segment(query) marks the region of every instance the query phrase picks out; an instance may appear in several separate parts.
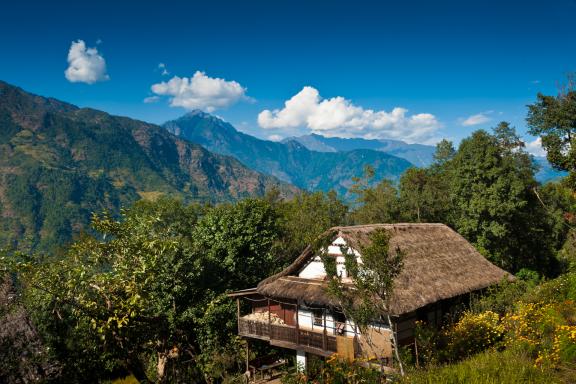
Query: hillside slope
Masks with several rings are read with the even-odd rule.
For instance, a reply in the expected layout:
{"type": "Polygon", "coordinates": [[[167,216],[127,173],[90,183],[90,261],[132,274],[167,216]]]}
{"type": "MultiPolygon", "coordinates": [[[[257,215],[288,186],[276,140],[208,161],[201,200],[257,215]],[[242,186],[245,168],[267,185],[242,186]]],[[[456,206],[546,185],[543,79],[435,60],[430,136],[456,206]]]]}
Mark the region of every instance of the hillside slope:
{"type": "Polygon", "coordinates": [[[85,108],[81,108],[59,101],[30,94],[19,88],[0,82],[0,247],[18,243],[43,250],[64,243],[86,226],[92,212],[106,209],[117,212],[122,205],[128,205],[140,198],[152,198],[162,195],[178,196],[187,201],[217,202],[238,199],[246,196],[261,195],[271,186],[278,186],[286,194],[294,193],[296,189],[272,177],[263,175],[247,168],[234,158],[214,154],[200,146],[180,139],[158,126],[85,108]]]}

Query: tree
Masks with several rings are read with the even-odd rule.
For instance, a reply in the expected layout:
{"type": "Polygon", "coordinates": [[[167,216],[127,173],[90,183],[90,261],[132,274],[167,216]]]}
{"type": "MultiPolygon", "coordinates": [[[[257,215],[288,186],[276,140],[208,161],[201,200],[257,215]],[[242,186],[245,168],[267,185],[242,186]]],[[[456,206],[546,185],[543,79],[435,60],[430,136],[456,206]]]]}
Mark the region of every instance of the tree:
{"type": "Polygon", "coordinates": [[[547,151],[547,160],[557,169],[569,172],[568,182],[572,189],[576,189],[576,148],[575,144],[576,134],[576,84],[574,81],[574,76],[569,76],[568,83],[557,96],[549,96],[538,93],[537,100],[534,104],[528,105],[529,110],[527,120],[530,134],[536,136],[540,136],[543,148],[547,151]]]}
{"type": "Polygon", "coordinates": [[[435,165],[441,166],[453,158],[456,152],[451,141],[444,139],[436,144],[436,150],[433,156],[435,165]]]}
{"type": "Polygon", "coordinates": [[[393,294],[394,280],[403,269],[404,253],[398,248],[390,250],[389,245],[390,236],[384,229],[371,231],[368,243],[360,247],[361,262],[359,262],[354,252],[346,247],[341,247],[345,260],[345,269],[347,274],[351,279],[351,284],[344,282],[342,276],[337,273],[336,262],[335,258],[327,255],[327,245],[334,235],[330,234],[318,244],[322,248],[318,248],[329,280],[328,293],[337,300],[346,317],[352,320],[359,328],[363,335],[369,335],[368,329],[375,322],[385,320],[390,325],[394,352],[402,375],[404,374],[402,362],[400,358],[396,336],[393,330],[390,312],[390,301],[393,294]]]}
{"type": "Polygon", "coordinates": [[[206,265],[205,275],[210,276],[218,276],[218,279],[209,278],[215,285],[213,286],[206,280],[207,287],[219,290],[223,292],[228,289],[242,289],[255,286],[261,279],[274,271],[280,264],[274,252],[280,232],[277,213],[268,202],[260,199],[246,199],[234,204],[222,204],[208,211],[199,221],[192,233],[195,251],[204,254],[206,265]]]}
{"type": "Polygon", "coordinates": [[[285,260],[291,262],[306,246],[310,244],[328,228],[345,224],[347,219],[348,207],[338,199],[337,195],[333,190],[327,193],[319,192],[310,193],[306,192],[297,195],[292,199],[278,203],[276,207],[279,217],[282,235],[281,236],[282,247],[279,251],[285,260]]]}
{"type": "MultiPolygon", "coordinates": [[[[0,274],[0,382],[8,384],[14,384],[40,381],[46,383],[61,381],[60,366],[52,357],[50,351],[46,348],[21,301],[17,290],[13,283],[12,278],[7,274],[0,274]]],[[[0,250],[0,260],[2,254],[0,250]]]]}
{"type": "Polygon", "coordinates": [[[418,222],[422,221],[422,211],[426,205],[426,187],[428,183],[428,175],[424,169],[414,168],[408,168],[402,176],[400,182],[400,201],[408,217],[413,218],[413,221],[418,222]]]}
{"type": "Polygon", "coordinates": [[[450,202],[449,185],[445,173],[441,172],[439,167],[433,167],[428,169],[414,168],[409,168],[402,176],[400,180],[399,193],[399,200],[402,220],[410,222],[440,222],[447,223],[449,219],[450,209],[450,202]]]}
{"type": "Polygon", "coordinates": [[[571,189],[562,182],[550,182],[535,191],[540,202],[546,212],[546,220],[549,229],[545,236],[542,237],[542,241],[548,243],[550,248],[558,250],[558,263],[556,273],[563,273],[573,265],[576,265],[576,254],[575,250],[576,238],[576,197],[571,189]]]}
{"type": "Polygon", "coordinates": [[[118,220],[106,213],[94,215],[92,222],[94,235],[85,235],[58,256],[46,258],[38,256],[26,257],[15,265],[25,289],[27,306],[31,309],[47,343],[58,352],[58,360],[64,363],[63,377],[70,381],[82,381],[83,374],[96,380],[122,370],[130,370],[139,380],[166,381],[187,381],[204,374],[207,381],[213,376],[220,377],[242,352],[235,334],[235,308],[232,301],[225,296],[227,291],[251,286],[269,274],[274,265],[272,249],[278,236],[275,213],[268,203],[260,200],[249,200],[210,209],[187,207],[176,201],[164,200],[157,203],[145,203],[124,212],[118,220]],[[216,364],[213,357],[224,354],[229,357],[216,364]]]}
{"type": "Polygon", "coordinates": [[[511,126],[509,122],[503,121],[493,128],[493,135],[502,151],[508,155],[511,155],[514,151],[524,147],[526,145],[524,143],[517,134],[514,127],[511,126]]]}
{"type": "Polygon", "coordinates": [[[137,357],[142,354],[155,354],[157,381],[164,381],[167,360],[179,357],[183,353],[194,353],[194,347],[187,338],[187,329],[193,328],[193,317],[189,307],[201,300],[203,294],[200,284],[195,284],[201,277],[203,269],[200,256],[181,246],[177,238],[170,233],[169,226],[158,225],[158,216],[143,216],[135,214],[124,214],[124,221],[116,221],[106,213],[93,216],[92,228],[103,237],[85,236],[73,244],[61,258],[44,263],[38,263],[26,271],[23,276],[29,288],[41,291],[34,298],[48,301],[53,312],[65,314],[65,318],[79,324],[73,327],[94,337],[85,341],[98,357],[107,357],[105,363],[111,370],[125,362],[128,369],[142,380],[146,365],[137,357]]]}
{"type": "Polygon", "coordinates": [[[456,212],[454,225],[456,230],[474,244],[486,256],[501,267],[514,272],[524,267],[539,270],[544,270],[549,267],[551,260],[551,251],[546,243],[538,240],[548,232],[544,212],[533,191],[537,184],[533,176],[534,169],[530,157],[519,145],[511,146],[516,140],[514,130],[502,122],[494,136],[482,130],[474,132],[471,137],[462,141],[456,154],[451,162],[451,187],[453,207],[456,212]]]}
{"type": "Polygon", "coordinates": [[[383,223],[391,223],[399,221],[400,215],[398,196],[398,192],[394,185],[388,180],[383,180],[373,187],[369,185],[374,176],[374,171],[372,167],[366,166],[364,174],[362,178],[355,178],[354,183],[350,190],[351,193],[356,195],[356,202],[357,206],[351,215],[352,221],[356,224],[383,223]]]}

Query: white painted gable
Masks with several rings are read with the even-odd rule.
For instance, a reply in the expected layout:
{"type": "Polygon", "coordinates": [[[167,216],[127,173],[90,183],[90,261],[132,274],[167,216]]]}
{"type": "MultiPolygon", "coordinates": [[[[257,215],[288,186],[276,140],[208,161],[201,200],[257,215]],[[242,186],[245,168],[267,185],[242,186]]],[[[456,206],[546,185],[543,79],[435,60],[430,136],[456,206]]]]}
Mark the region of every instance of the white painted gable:
{"type": "MultiPolygon", "coordinates": [[[[298,273],[298,277],[310,279],[322,279],[326,277],[326,274],[323,263],[319,256],[316,256],[298,273]]],[[[341,246],[347,246],[346,241],[341,237],[337,237],[328,248],[328,254],[336,257],[337,269],[338,274],[345,278],[347,277],[344,264],[345,259],[341,251],[341,246]]],[[[357,258],[358,262],[361,262],[360,254],[356,250],[349,248],[350,251],[354,252],[357,258]]]]}

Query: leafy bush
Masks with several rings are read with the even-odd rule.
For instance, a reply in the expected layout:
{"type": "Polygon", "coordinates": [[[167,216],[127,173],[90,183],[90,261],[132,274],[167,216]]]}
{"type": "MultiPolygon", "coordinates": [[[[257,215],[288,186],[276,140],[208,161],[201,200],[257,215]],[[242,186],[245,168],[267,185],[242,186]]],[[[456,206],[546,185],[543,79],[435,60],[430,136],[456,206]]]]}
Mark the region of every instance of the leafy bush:
{"type": "Polygon", "coordinates": [[[498,284],[489,288],[486,293],[480,296],[473,296],[470,308],[472,312],[479,313],[487,311],[492,311],[502,315],[513,310],[515,305],[533,286],[522,280],[512,281],[504,280],[498,284]]]}
{"type": "Polygon", "coordinates": [[[534,303],[559,303],[568,300],[576,301],[576,272],[571,272],[560,276],[553,280],[548,281],[527,292],[522,301],[534,303]]]}
{"type": "Polygon", "coordinates": [[[306,384],[310,383],[319,384],[349,384],[376,383],[382,381],[383,377],[381,372],[374,368],[367,368],[361,365],[362,361],[349,362],[339,359],[335,353],[324,362],[319,362],[310,366],[306,374],[299,372],[292,374],[288,374],[282,378],[282,384],[306,384]]]}
{"type": "Polygon", "coordinates": [[[475,314],[471,312],[466,312],[458,322],[451,328],[447,330],[448,344],[448,352],[451,359],[458,359],[472,355],[499,344],[503,336],[503,328],[501,324],[499,315],[491,311],[487,311],[479,314],[475,314]]]}

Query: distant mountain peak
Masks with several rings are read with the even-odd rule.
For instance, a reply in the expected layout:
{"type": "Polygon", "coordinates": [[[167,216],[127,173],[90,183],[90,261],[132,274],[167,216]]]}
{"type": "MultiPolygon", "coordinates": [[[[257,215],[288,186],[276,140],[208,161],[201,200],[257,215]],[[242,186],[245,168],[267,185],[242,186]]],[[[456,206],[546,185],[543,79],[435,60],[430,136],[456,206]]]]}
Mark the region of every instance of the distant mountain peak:
{"type": "Polygon", "coordinates": [[[201,110],[199,109],[195,109],[186,113],[180,117],[175,120],[197,119],[199,118],[202,119],[207,119],[217,121],[219,121],[223,123],[227,123],[224,120],[219,117],[201,110]]]}
{"type": "Polygon", "coordinates": [[[182,118],[191,117],[197,117],[195,116],[209,118],[214,117],[214,116],[199,109],[196,109],[192,110],[183,115],[182,118]]]}

